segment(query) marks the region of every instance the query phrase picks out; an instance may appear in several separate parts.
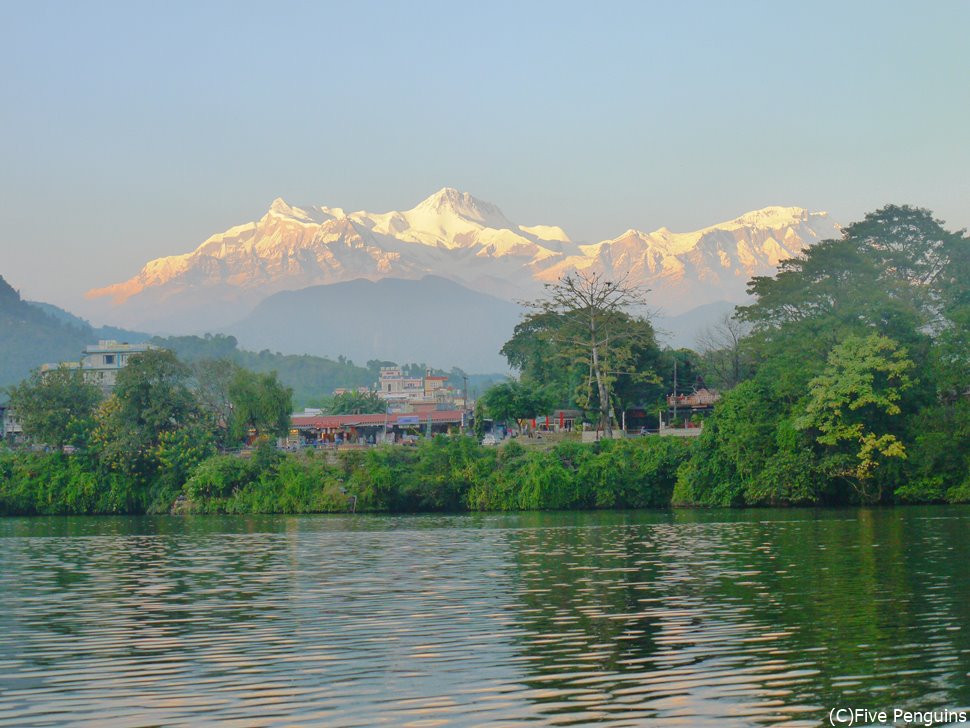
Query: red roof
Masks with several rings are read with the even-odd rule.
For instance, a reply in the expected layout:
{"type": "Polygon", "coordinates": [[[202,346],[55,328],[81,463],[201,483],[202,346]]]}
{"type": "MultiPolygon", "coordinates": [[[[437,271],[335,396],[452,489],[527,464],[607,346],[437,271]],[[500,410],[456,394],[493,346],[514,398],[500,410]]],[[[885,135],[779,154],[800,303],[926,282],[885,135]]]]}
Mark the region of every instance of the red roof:
{"type": "Polygon", "coordinates": [[[420,414],[379,414],[307,416],[300,415],[291,417],[291,425],[296,428],[321,429],[329,429],[354,426],[384,426],[385,420],[390,427],[397,424],[398,417],[418,417],[420,426],[426,425],[430,416],[432,424],[453,423],[460,423],[462,418],[462,412],[458,410],[437,410],[420,414]]]}

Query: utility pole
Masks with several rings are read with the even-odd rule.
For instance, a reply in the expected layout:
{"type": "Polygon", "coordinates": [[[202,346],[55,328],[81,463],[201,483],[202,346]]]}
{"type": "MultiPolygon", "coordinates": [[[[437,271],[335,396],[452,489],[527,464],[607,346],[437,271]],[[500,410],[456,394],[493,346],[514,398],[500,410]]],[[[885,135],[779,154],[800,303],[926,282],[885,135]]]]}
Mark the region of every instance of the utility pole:
{"type": "Polygon", "coordinates": [[[676,421],[677,417],[677,360],[675,354],[674,365],[673,388],[673,420],[676,421]]]}

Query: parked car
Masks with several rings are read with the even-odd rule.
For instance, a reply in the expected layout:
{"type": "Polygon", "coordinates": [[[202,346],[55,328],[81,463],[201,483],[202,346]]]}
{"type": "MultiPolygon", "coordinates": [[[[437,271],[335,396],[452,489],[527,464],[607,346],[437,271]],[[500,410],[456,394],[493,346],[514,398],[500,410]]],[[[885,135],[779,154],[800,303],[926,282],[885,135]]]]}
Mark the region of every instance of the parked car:
{"type": "Polygon", "coordinates": [[[487,433],[483,438],[481,444],[485,446],[495,446],[499,444],[501,440],[491,433],[487,433]]]}

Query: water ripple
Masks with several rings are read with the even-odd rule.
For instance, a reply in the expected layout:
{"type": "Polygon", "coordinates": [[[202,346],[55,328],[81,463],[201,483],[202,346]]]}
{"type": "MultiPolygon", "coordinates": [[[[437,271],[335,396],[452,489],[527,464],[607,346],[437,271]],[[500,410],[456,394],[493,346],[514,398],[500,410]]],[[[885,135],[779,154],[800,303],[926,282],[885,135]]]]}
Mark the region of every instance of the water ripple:
{"type": "Polygon", "coordinates": [[[8,519],[0,524],[0,726],[309,725],[644,725],[682,726],[817,725],[829,707],[851,703],[882,708],[953,708],[970,704],[970,584],[966,573],[968,509],[911,509],[873,512],[718,514],[533,514],[505,517],[161,519],[8,519]]]}

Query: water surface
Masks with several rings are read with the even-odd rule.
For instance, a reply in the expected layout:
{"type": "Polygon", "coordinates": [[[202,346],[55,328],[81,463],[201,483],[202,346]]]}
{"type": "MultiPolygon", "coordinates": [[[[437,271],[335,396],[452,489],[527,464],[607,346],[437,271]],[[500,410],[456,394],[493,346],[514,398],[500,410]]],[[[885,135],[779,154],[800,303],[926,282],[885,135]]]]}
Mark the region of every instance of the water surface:
{"type": "Polygon", "coordinates": [[[970,508],[914,508],[886,510],[584,513],[391,517],[369,516],[0,519],[0,725],[360,725],[818,725],[833,706],[934,709],[970,707],[970,508]]]}

